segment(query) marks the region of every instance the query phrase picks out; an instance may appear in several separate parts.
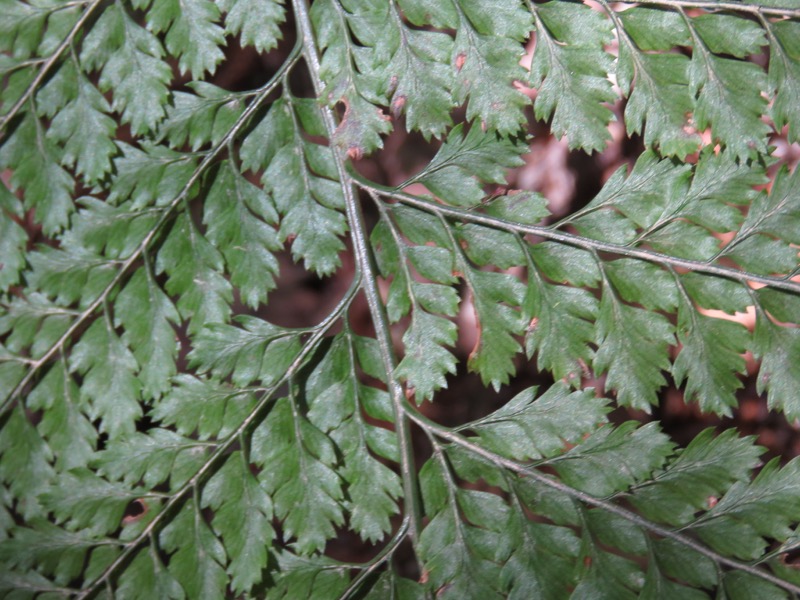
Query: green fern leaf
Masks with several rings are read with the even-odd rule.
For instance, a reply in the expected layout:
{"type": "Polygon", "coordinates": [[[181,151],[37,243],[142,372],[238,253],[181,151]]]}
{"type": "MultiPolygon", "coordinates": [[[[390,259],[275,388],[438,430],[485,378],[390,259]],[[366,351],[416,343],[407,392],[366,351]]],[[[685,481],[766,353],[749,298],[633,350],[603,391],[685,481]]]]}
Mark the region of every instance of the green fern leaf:
{"type": "Polygon", "coordinates": [[[220,541],[214,535],[199,513],[199,507],[191,500],[180,512],[177,518],[161,532],[159,541],[166,551],[172,553],[168,568],[170,573],[180,584],[188,597],[208,599],[220,597],[224,592],[227,579],[223,566],[226,561],[225,551],[220,541]]]}
{"type": "Polygon", "coordinates": [[[698,148],[700,140],[696,133],[688,133],[685,129],[688,124],[686,116],[693,107],[693,99],[689,87],[688,71],[689,61],[684,55],[666,53],[648,53],[652,50],[668,50],[675,44],[688,43],[688,30],[678,14],[647,7],[634,7],[618,14],[617,30],[620,40],[619,57],[615,74],[624,94],[628,97],[625,113],[625,121],[629,133],[644,133],[646,145],[659,148],[664,155],[675,155],[681,159],[698,148]]]}
{"type": "Polygon", "coordinates": [[[371,425],[362,418],[359,408],[366,408],[363,396],[369,393],[352,377],[356,370],[356,338],[343,336],[336,339],[309,379],[306,392],[307,396],[314,399],[309,408],[309,420],[323,431],[328,432],[343,454],[343,464],[339,472],[343,480],[349,482],[348,493],[351,514],[350,527],[364,539],[374,542],[383,538],[391,529],[389,518],[397,512],[396,500],[403,494],[397,475],[375,457],[396,461],[400,458],[396,438],[385,430],[371,425]]]}
{"type": "Polygon", "coordinates": [[[116,146],[111,142],[116,130],[116,124],[108,114],[111,108],[101,94],[86,78],[79,74],[73,64],[68,63],[63,66],[52,80],[44,87],[39,95],[40,107],[45,116],[52,118],[47,136],[56,142],[63,144],[62,165],[66,167],[73,167],[78,175],[82,175],[87,184],[91,185],[106,173],[111,167],[110,156],[116,152],[116,146]]]}
{"type": "Polygon", "coordinates": [[[165,429],[152,429],[146,434],[138,432],[108,446],[97,458],[98,471],[110,480],[121,480],[129,485],[141,480],[147,488],[151,489],[168,480],[171,488],[178,488],[194,475],[198,466],[203,462],[206,449],[205,445],[165,429]]]}
{"type": "Polygon", "coordinates": [[[521,142],[505,138],[484,135],[479,127],[473,125],[465,135],[462,126],[458,125],[449,132],[447,139],[424,171],[413,178],[409,183],[417,181],[422,183],[432,192],[444,200],[456,206],[472,206],[480,202],[485,195],[480,184],[491,183],[503,183],[505,179],[505,169],[523,164],[518,157],[523,148],[521,142]]]}
{"type": "Polygon", "coordinates": [[[101,318],[94,322],[80,342],[75,347],[71,356],[70,370],[81,374],[85,378],[81,391],[81,397],[90,407],[89,414],[93,419],[101,419],[100,431],[106,433],[112,438],[132,433],[135,429],[135,421],[142,416],[142,409],[138,401],[142,384],[136,377],[139,366],[134,356],[114,331],[111,323],[101,318]]]}
{"type": "Polygon", "coordinates": [[[121,292],[115,303],[115,322],[125,328],[123,339],[133,352],[141,368],[139,375],[143,385],[143,392],[146,396],[157,397],[169,388],[169,379],[176,373],[175,358],[178,349],[171,324],[180,321],[176,308],[148,274],[138,271],[121,292]]]}
{"type": "MultiPolygon", "coordinates": [[[[39,564],[47,576],[54,578],[52,583],[40,575],[41,580],[36,582],[32,589],[48,589],[48,585],[65,584],[80,575],[85,561],[95,541],[84,532],[74,533],[45,521],[37,524],[35,528],[18,529],[14,531],[14,537],[0,544],[0,554],[4,564],[28,570],[33,564],[39,564]]],[[[9,592],[19,593],[27,587],[23,582],[16,582],[9,592]]]]}
{"type": "Polygon", "coordinates": [[[228,458],[224,467],[217,472],[204,489],[202,505],[215,511],[212,527],[222,539],[228,555],[231,559],[227,571],[231,578],[231,584],[237,592],[246,591],[261,580],[261,573],[267,562],[267,550],[275,534],[270,523],[273,512],[270,498],[258,484],[242,454],[238,451],[228,458]]]}
{"type": "Polygon", "coordinates": [[[278,556],[278,561],[281,566],[281,575],[267,595],[268,600],[289,600],[290,598],[301,597],[317,600],[339,596],[346,589],[348,581],[345,567],[338,565],[334,561],[323,556],[313,559],[295,556],[289,553],[283,553],[278,556]]]}
{"type": "Polygon", "coordinates": [[[185,597],[179,582],[167,571],[157,553],[152,547],[141,549],[128,569],[121,575],[118,589],[119,593],[135,600],[156,597],[172,600],[180,600],[185,597]]]}
{"type": "Polygon", "coordinates": [[[464,425],[460,429],[474,431],[486,447],[499,454],[516,459],[539,459],[556,455],[562,451],[565,444],[575,444],[584,433],[592,430],[595,426],[605,422],[606,407],[602,400],[592,396],[589,391],[571,392],[565,384],[557,384],[535,399],[536,388],[521,392],[501,408],[480,420],[464,425]]]}
{"type": "Polygon", "coordinates": [[[334,532],[334,526],[342,525],[344,521],[341,503],[342,497],[342,483],[337,473],[331,468],[336,460],[334,446],[330,439],[306,419],[297,413],[292,399],[285,398],[278,401],[269,416],[254,434],[252,459],[255,463],[267,468],[260,473],[260,480],[273,499],[275,515],[281,520],[286,537],[297,539],[292,544],[299,554],[309,554],[322,548],[334,532]]]}
{"type": "Polygon", "coordinates": [[[177,307],[182,317],[191,319],[189,328],[193,332],[198,332],[205,324],[224,322],[229,319],[232,297],[231,286],[221,273],[223,269],[223,257],[197,229],[187,217],[183,216],[177,220],[160,251],[156,263],[156,273],[166,272],[169,276],[165,289],[168,293],[181,295],[177,307]],[[187,266],[187,256],[190,261],[187,266]]]}
{"type": "Polygon", "coordinates": [[[85,408],[79,400],[79,389],[70,377],[64,364],[58,364],[53,366],[32,391],[28,399],[28,407],[32,410],[43,410],[43,417],[37,428],[42,437],[56,456],[55,466],[61,471],[66,471],[81,467],[87,467],[90,460],[94,458],[97,445],[98,433],[85,413],[85,408]]]}
{"type": "Polygon", "coordinates": [[[589,150],[600,150],[609,138],[606,127],[613,115],[602,103],[614,100],[610,83],[606,78],[611,58],[602,48],[610,38],[608,23],[585,5],[560,2],[550,2],[535,8],[537,43],[530,68],[530,84],[539,90],[534,107],[537,119],[547,119],[552,116],[554,134],[567,137],[571,147],[583,147],[589,150]]]}
{"type": "Polygon", "coordinates": [[[666,319],[656,313],[631,307],[619,301],[613,291],[604,290],[597,321],[599,347],[594,358],[594,368],[599,372],[607,372],[606,386],[617,391],[618,401],[622,404],[649,411],[650,405],[657,403],[657,392],[667,383],[662,373],[670,367],[666,349],[675,343],[672,327],[666,319]]]}
{"type": "Polygon", "coordinates": [[[167,139],[171,147],[180,148],[187,140],[193,151],[209,143],[216,146],[227,131],[239,117],[243,109],[241,101],[235,96],[209,83],[200,81],[189,84],[196,94],[175,93],[174,103],[168,111],[166,118],[159,129],[160,136],[167,139]]]}
{"type": "Polygon", "coordinates": [[[203,218],[208,228],[208,240],[221,251],[231,276],[231,283],[241,291],[242,300],[253,308],[266,301],[268,291],[275,285],[272,275],[278,274],[278,263],[273,253],[281,248],[277,233],[270,225],[278,222],[278,215],[269,199],[262,190],[248,181],[227,164],[218,173],[208,194],[203,218]]]}
{"type": "Polygon", "coordinates": [[[47,139],[38,119],[28,114],[0,150],[0,167],[14,171],[11,180],[12,191],[22,187],[25,191],[25,208],[35,207],[38,221],[49,236],[56,233],[68,224],[68,220],[75,207],[71,195],[74,185],[72,177],[60,165],[61,153],[52,141],[47,139]]]}
{"type": "Polygon", "coordinates": [[[18,510],[27,519],[41,517],[45,514],[37,496],[45,491],[48,482],[54,477],[55,473],[51,464],[52,452],[18,408],[17,409],[11,413],[0,437],[0,479],[7,485],[10,492],[23,500],[18,510]]]}
{"type": "Polygon", "coordinates": [[[202,441],[212,437],[223,437],[240,425],[245,416],[252,410],[254,399],[251,393],[239,391],[227,386],[199,379],[182,373],[173,379],[174,384],[169,393],[161,398],[154,406],[150,413],[151,417],[165,426],[175,426],[179,434],[186,436],[196,433],[202,441]]]}
{"type": "Polygon", "coordinates": [[[208,371],[220,379],[229,375],[236,386],[245,386],[257,380],[267,385],[277,382],[298,350],[297,332],[279,327],[252,317],[240,317],[239,321],[244,325],[244,329],[222,324],[209,325],[198,337],[197,347],[189,357],[193,364],[200,367],[203,372],[208,371]]]}
{"type": "Polygon", "coordinates": [[[268,51],[275,47],[282,36],[280,26],[285,20],[285,11],[280,0],[272,0],[254,5],[241,0],[217,0],[216,4],[221,12],[226,13],[225,20],[225,35],[240,35],[242,45],[252,45],[260,52],[268,51]]]}
{"type": "Polygon", "coordinates": [[[745,348],[748,333],[741,325],[696,314],[682,303],[679,313],[677,336],[682,348],[673,366],[673,374],[678,382],[687,381],[687,394],[692,398],[696,398],[704,410],[730,415],[730,407],[736,403],[732,392],[742,386],[736,375],[744,370],[744,361],[741,355],[745,348]],[[710,343],[716,350],[709,354],[710,343]],[[698,363],[699,356],[708,357],[698,363]]]}
{"type": "Polygon", "coordinates": [[[170,54],[180,58],[179,65],[181,72],[189,72],[194,76],[202,76],[205,71],[214,72],[217,65],[224,57],[220,46],[224,44],[224,30],[217,23],[220,15],[217,6],[209,0],[192,0],[179,3],[172,0],[154,0],[151,5],[151,0],[138,0],[133,4],[138,8],[148,8],[148,28],[155,33],[165,33],[165,45],[170,54]]]}
{"type": "Polygon", "coordinates": [[[800,179],[794,147],[800,135],[800,8],[795,0],[726,2],[531,0],[146,0],[122,1],[0,0],[0,460],[0,595],[11,598],[219,598],[231,596],[326,600],[401,598],[783,598],[800,596],[800,579],[790,560],[800,544],[800,464],[789,449],[800,389],[800,179]],[[691,438],[692,423],[677,433],[670,415],[688,403],[692,412],[731,417],[691,438]],[[785,435],[758,435],[774,458],[762,465],[763,448],[736,429],[752,412],[785,435]]]}
{"type": "Polygon", "coordinates": [[[152,131],[165,114],[165,104],[168,98],[168,87],[171,77],[171,70],[163,60],[164,50],[158,38],[139,25],[121,4],[114,4],[105,10],[84,40],[80,57],[82,67],[88,71],[100,70],[99,88],[105,92],[113,90],[112,108],[122,114],[122,123],[130,123],[132,132],[137,136],[152,131]]]}
{"type": "Polygon", "coordinates": [[[503,529],[508,519],[508,509],[498,496],[484,492],[460,490],[454,487],[450,477],[441,461],[434,457],[421,469],[420,477],[426,509],[433,517],[422,533],[420,539],[420,554],[426,565],[426,577],[444,597],[462,597],[473,594],[489,598],[500,598],[499,566],[495,561],[496,537],[503,529]],[[458,514],[463,510],[464,520],[458,514]]]}
{"type": "Polygon", "coordinates": [[[0,268],[0,291],[8,291],[9,287],[16,284],[19,279],[19,274],[25,263],[25,257],[24,246],[28,239],[26,232],[15,219],[21,216],[22,208],[18,200],[4,185],[0,189],[0,254],[3,258],[0,268]]]}
{"type": "Polygon", "coordinates": [[[734,482],[747,480],[752,469],[759,465],[760,448],[752,444],[751,440],[737,437],[730,431],[714,437],[713,430],[707,429],[697,436],[653,481],[636,489],[631,500],[639,510],[654,520],[675,525],[682,525],[692,521],[696,511],[707,509],[710,498],[719,496],[734,482]]]}
{"type": "Polygon", "coordinates": [[[775,50],[770,55],[769,73],[770,83],[776,91],[772,111],[774,121],[777,128],[788,125],[789,140],[798,141],[797,124],[798,120],[797,105],[790,100],[800,84],[800,73],[798,72],[796,58],[800,53],[796,40],[797,22],[786,22],[785,24],[777,23],[773,25],[767,25],[767,33],[770,43],[770,48],[775,50]]]}

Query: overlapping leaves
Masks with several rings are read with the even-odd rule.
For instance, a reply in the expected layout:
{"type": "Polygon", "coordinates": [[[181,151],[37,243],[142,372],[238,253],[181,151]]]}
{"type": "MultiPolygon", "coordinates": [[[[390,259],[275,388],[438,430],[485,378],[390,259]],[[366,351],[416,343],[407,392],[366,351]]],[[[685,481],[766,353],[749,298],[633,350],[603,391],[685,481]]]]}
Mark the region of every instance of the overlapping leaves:
{"type": "Polygon", "coordinates": [[[800,175],[770,156],[773,137],[798,142],[799,12],[776,1],[705,11],[681,2],[632,6],[463,0],[382,2],[205,0],[92,3],[6,0],[0,26],[1,126],[0,166],[7,171],[0,198],[0,591],[14,598],[88,596],[107,590],[121,598],[216,598],[231,594],[273,598],[404,597],[777,597],[800,592],[798,577],[782,558],[797,545],[799,463],[770,461],[751,481],[761,450],[748,438],[706,430],[681,450],[653,423],[611,423],[612,402],[583,384],[591,376],[617,404],[649,411],[670,380],[704,411],[731,415],[751,354],[758,362],[755,388],[790,419],[800,418],[798,243],[800,175]],[[528,148],[528,110],[576,149],[602,151],[616,114],[647,148],[631,167],[619,167],[586,206],[551,226],[547,200],[538,193],[500,188],[528,148]],[[548,373],[557,381],[547,391],[525,390],[488,415],[447,429],[420,413],[458,373],[463,324],[471,319],[477,334],[464,366],[503,394],[522,368],[548,373]],[[301,329],[277,325],[265,313],[287,257],[323,278],[355,265],[353,284],[328,316],[301,329]],[[430,162],[394,189],[369,181],[352,164],[380,150],[391,131],[405,128],[437,146],[430,162]],[[235,41],[283,63],[261,88],[234,92],[210,81],[235,41]],[[340,563],[324,554],[346,529],[375,547],[367,563],[340,563]],[[419,471],[413,431],[426,437],[431,452],[419,471]],[[410,537],[416,566],[394,560],[410,537]],[[367,326],[360,308],[362,293],[370,312],[367,326]]]}

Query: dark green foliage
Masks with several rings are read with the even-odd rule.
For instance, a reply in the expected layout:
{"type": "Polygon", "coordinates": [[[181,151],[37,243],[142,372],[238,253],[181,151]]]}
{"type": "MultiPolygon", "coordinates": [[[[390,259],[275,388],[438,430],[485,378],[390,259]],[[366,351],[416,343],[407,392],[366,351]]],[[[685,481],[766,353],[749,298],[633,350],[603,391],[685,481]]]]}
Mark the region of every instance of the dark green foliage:
{"type": "Polygon", "coordinates": [[[725,3],[655,0],[629,3],[501,0],[124,0],[82,2],[0,0],[0,454],[0,594],[9,598],[215,599],[224,597],[413,599],[432,598],[783,598],[800,595],[800,577],[787,557],[800,546],[800,461],[759,461],[764,449],[735,431],[704,430],[681,449],[655,422],[619,422],[608,415],[621,406],[651,412],[671,381],[703,412],[732,415],[749,369],[769,408],[800,419],[800,175],[775,148],[800,142],[800,8],[794,0],[725,3]],[[615,118],[646,147],[632,165],[617,168],[587,205],[553,223],[547,198],[534,191],[505,189],[508,170],[525,165],[531,117],[543,121],[574,150],[604,150],[615,118]],[[319,322],[296,328],[270,322],[270,296],[291,259],[318,278],[350,278],[319,322]],[[426,417],[460,367],[510,400],[448,427],[426,417]],[[371,181],[361,160],[395,147],[385,140],[404,129],[431,143],[430,160],[396,188],[371,181]],[[256,90],[233,91],[213,77],[227,56],[249,45],[269,80],[256,90]],[[343,563],[330,557],[349,539],[362,539],[367,552],[343,563]],[[522,390],[515,379],[523,371],[542,373],[556,383],[522,390]]]}

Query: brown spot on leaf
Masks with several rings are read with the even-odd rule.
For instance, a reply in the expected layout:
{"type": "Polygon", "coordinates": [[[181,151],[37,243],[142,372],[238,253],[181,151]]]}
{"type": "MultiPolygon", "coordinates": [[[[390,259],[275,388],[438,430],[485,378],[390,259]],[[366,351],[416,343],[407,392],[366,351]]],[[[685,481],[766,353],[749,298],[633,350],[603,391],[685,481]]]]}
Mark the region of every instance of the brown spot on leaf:
{"type": "Polygon", "coordinates": [[[439,598],[443,598],[448,591],[452,586],[452,584],[446,584],[436,590],[436,597],[439,598]]]}
{"type": "Polygon", "coordinates": [[[363,156],[363,151],[361,147],[355,146],[350,146],[347,150],[347,157],[353,160],[360,160],[363,156]]]}
{"type": "Polygon", "coordinates": [[[706,501],[709,508],[713,508],[718,502],[718,498],[714,496],[709,496],[706,501]]]}
{"type": "Polygon", "coordinates": [[[476,307],[473,302],[472,306],[475,319],[475,331],[476,337],[475,344],[468,357],[469,362],[473,361],[479,351],[482,344],[482,328],[478,312],[476,307]]]}
{"type": "Polygon", "coordinates": [[[582,359],[578,359],[578,362],[581,368],[583,375],[585,378],[589,378],[591,375],[591,373],[588,366],[584,360],[582,359]]]}
{"type": "Polygon", "coordinates": [[[796,548],[787,553],[781,554],[780,561],[787,567],[796,570],[800,570],[800,551],[796,548]]]}
{"type": "Polygon", "coordinates": [[[141,499],[137,499],[133,501],[126,507],[125,514],[122,520],[122,524],[125,525],[136,522],[145,516],[149,509],[147,503],[141,499]]]}
{"type": "Polygon", "coordinates": [[[538,325],[539,320],[538,317],[533,317],[530,322],[528,327],[528,331],[531,332],[535,330],[538,325]]]}
{"type": "Polygon", "coordinates": [[[466,61],[466,53],[462,52],[456,56],[455,60],[455,64],[456,70],[460,72],[460,71],[463,67],[466,61]]]}
{"type": "Polygon", "coordinates": [[[397,95],[392,103],[392,111],[395,117],[399,116],[405,104],[407,99],[405,95],[397,95]]]}

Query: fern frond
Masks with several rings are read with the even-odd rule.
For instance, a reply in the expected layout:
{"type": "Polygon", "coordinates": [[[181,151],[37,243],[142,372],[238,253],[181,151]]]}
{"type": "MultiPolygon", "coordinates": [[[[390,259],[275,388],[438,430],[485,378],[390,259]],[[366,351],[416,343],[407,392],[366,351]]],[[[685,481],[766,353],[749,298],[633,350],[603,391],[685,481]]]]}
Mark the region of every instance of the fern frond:
{"type": "Polygon", "coordinates": [[[800,10],[792,0],[763,2],[515,0],[226,0],[4,1],[0,32],[0,475],[0,593],[16,598],[387,598],[780,598],[800,596],[800,577],[789,559],[798,546],[800,463],[790,455],[760,463],[765,450],[739,431],[704,429],[682,447],[652,418],[618,419],[630,407],[640,417],[678,396],[707,414],[734,415],[747,385],[790,422],[800,417],[800,176],[787,148],[800,141],[800,10]],[[510,170],[526,166],[533,132],[547,129],[575,152],[599,153],[625,133],[642,149],[628,166],[619,160],[586,203],[564,215],[537,191],[506,189],[510,170]],[[465,371],[496,393],[491,408],[473,408],[465,397],[452,412],[441,396],[465,371]],[[325,303],[291,324],[277,313],[275,295],[290,291],[305,312],[304,284],[325,286],[325,303]],[[411,137],[419,143],[399,175],[380,171],[411,137]],[[237,83],[226,76],[249,55],[259,71],[237,83]],[[365,551],[346,556],[342,542],[359,539],[365,551]]]}

